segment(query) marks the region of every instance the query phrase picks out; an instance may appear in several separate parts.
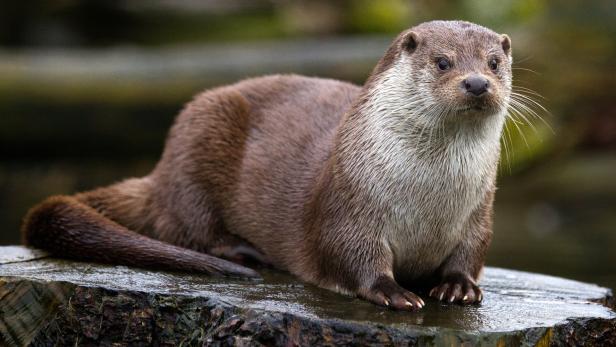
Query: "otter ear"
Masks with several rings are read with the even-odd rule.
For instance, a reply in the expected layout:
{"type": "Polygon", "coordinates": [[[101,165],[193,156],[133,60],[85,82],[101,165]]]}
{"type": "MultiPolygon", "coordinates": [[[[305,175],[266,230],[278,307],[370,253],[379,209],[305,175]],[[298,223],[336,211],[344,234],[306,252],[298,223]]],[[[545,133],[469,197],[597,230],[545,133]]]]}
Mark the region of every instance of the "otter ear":
{"type": "Polygon", "coordinates": [[[412,31],[411,31],[404,35],[404,36],[402,40],[402,48],[408,52],[413,53],[416,49],[419,43],[419,37],[417,33],[412,31]]]}
{"type": "Polygon", "coordinates": [[[504,34],[502,34],[501,37],[501,45],[506,55],[510,55],[511,53],[511,41],[508,35],[504,34]]]}

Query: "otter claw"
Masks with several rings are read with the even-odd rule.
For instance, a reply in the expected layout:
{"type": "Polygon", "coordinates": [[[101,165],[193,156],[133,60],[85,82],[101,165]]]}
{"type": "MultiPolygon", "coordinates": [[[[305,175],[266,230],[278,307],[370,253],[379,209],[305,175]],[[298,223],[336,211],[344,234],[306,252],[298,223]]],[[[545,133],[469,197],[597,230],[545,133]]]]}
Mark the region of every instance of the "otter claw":
{"type": "Polygon", "coordinates": [[[408,311],[417,310],[423,307],[423,300],[414,294],[398,285],[391,277],[382,276],[374,282],[371,288],[361,295],[365,298],[375,303],[399,310],[406,310],[408,311]]]}
{"type": "Polygon", "coordinates": [[[470,277],[462,274],[456,274],[445,277],[441,283],[435,287],[429,292],[430,297],[436,298],[440,301],[445,301],[449,303],[472,304],[481,302],[483,297],[480,289],[479,288],[470,277]]]}

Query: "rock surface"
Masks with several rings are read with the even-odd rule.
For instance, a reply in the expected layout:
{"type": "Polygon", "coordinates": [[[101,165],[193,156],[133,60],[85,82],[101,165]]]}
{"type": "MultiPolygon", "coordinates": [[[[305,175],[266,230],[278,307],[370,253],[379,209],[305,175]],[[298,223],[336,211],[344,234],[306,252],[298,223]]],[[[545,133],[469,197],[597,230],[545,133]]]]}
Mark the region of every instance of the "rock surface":
{"type": "Polygon", "coordinates": [[[487,267],[481,284],[485,295],[483,305],[467,307],[441,304],[427,299],[427,306],[418,313],[393,312],[354,298],[340,295],[298,282],[291,276],[270,270],[262,271],[264,279],[261,283],[148,271],[123,267],[74,262],[46,257],[44,253],[20,247],[0,247],[0,345],[62,346],[67,345],[161,346],[212,345],[456,345],[462,344],[511,346],[524,345],[616,345],[616,315],[611,291],[598,286],[554,277],[487,267]]]}

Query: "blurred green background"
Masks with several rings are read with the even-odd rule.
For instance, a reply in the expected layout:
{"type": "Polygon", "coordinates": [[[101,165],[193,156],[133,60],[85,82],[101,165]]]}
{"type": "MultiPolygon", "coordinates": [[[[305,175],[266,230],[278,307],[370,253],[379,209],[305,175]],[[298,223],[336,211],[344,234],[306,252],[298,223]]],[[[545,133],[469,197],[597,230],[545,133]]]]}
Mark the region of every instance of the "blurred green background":
{"type": "Polygon", "coordinates": [[[19,243],[19,223],[27,208],[50,194],[68,194],[111,183],[125,177],[144,175],[151,170],[161,151],[166,132],[182,105],[201,89],[251,76],[287,72],[338,78],[362,83],[393,37],[403,29],[429,19],[465,19],[511,35],[513,44],[515,84],[535,91],[544,97],[534,96],[550,113],[534,108],[549,126],[531,116],[532,126],[510,122],[506,136],[508,155],[503,154],[496,202],[495,235],[488,259],[488,265],[542,272],[616,287],[616,2],[612,1],[473,0],[451,1],[349,0],[345,1],[177,0],[136,0],[114,1],[0,1],[0,244],[19,243]]]}

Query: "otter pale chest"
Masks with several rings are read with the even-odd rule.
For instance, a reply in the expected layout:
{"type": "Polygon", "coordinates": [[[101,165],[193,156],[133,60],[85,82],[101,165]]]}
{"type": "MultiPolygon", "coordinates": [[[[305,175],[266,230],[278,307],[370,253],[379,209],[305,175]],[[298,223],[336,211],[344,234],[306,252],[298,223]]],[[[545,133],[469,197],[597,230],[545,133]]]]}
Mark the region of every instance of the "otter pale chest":
{"type": "Polygon", "coordinates": [[[436,279],[429,295],[452,302],[471,303],[482,301],[477,281],[491,236],[491,213],[500,136],[511,89],[511,54],[509,38],[472,23],[438,21],[421,24],[398,35],[363,87],[337,81],[289,75],[257,78],[203,92],[184,108],[171,130],[161,160],[150,175],[72,196],[53,196],[32,209],[25,218],[22,232],[27,243],[66,257],[138,266],[245,277],[258,277],[255,271],[221,258],[237,261],[251,258],[268,262],[309,282],[398,309],[421,309],[423,300],[397,283],[429,275],[436,279]]]}
{"type": "Polygon", "coordinates": [[[498,157],[498,142],[490,143],[495,149],[489,153],[482,153],[476,144],[463,140],[442,143],[442,154],[433,153],[431,159],[409,156],[413,162],[406,165],[411,171],[424,173],[420,175],[407,175],[398,183],[396,192],[392,192],[390,202],[399,201],[388,208],[395,214],[388,219],[391,223],[388,241],[394,255],[394,274],[406,281],[431,274],[445,261],[455,247],[471,237],[465,225],[469,221],[469,217],[482,203],[487,193],[495,188],[490,184],[494,179],[495,168],[487,165],[484,155],[498,157]],[[465,156],[454,159],[453,152],[458,152],[460,147],[464,147],[465,156]]]}

